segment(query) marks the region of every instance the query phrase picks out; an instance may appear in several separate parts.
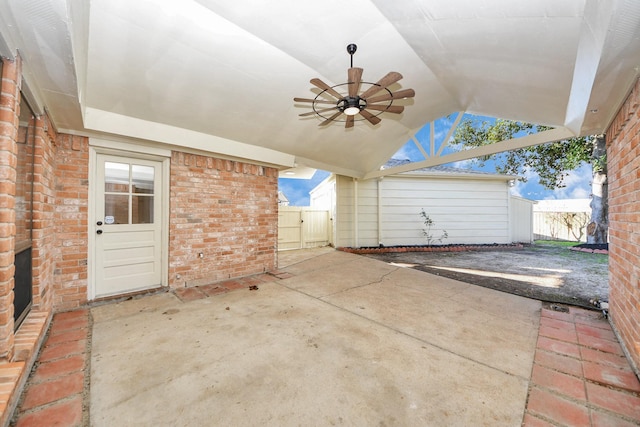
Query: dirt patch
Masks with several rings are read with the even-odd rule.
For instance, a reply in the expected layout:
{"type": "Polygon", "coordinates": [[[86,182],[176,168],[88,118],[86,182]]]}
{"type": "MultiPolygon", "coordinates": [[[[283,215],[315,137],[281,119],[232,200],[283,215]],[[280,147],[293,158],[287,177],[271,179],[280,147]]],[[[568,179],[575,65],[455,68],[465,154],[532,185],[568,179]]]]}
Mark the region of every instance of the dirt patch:
{"type": "Polygon", "coordinates": [[[374,254],[367,254],[366,256],[394,264],[469,283],[547,302],[561,303],[593,308],[590,300],[597,299],[608,301],[608,255],[604,254],[577,252],[564,247],[537,244],[511,251],[478,251],[448,252],[409,252],[374,254]]]}

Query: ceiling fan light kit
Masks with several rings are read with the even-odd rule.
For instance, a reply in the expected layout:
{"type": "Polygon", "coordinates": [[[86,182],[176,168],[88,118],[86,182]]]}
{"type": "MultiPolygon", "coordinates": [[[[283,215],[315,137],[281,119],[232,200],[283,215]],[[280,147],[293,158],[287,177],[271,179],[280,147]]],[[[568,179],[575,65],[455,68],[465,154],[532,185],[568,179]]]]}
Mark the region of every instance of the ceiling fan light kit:
{"type": "Polygon", "coordinates": [[[294,102],[310,103],[313,111],[300,114],[301,117],[316,115],[323,120],[318,126],[325,126],[334,121],[345,122],[345,128],[352,128],[356,120],[366,120],[373,125],[378,124],[381,120],[378,116],[385,112],[399,114],[403,112],[405,106],[393,105],[393,101],[403,99],[415,97],[414,89],[406,89],[393,92],[387,87],[402,79],[402,74],[391,71],[375,83],[362,81],[363,68],[353,68],[353,55],[357,49],[356,44],[349,44],[346,49],[351,58],[350,67],[348,71],[348,82],[336,85],[330,86],[317,78],[311,79],[310,83],[322,90],[314,99],[304,98],[294,98],[294,102]],[[362,84],[369,85],[367,89],[360,93],[362,84]],[[339,90],[346,90],[347,94],[343,94],[339,90]],[[377,111],[375,114],[367,110],[377,111]],[[362,117],[356,119],[358,115],[362,117]]]}

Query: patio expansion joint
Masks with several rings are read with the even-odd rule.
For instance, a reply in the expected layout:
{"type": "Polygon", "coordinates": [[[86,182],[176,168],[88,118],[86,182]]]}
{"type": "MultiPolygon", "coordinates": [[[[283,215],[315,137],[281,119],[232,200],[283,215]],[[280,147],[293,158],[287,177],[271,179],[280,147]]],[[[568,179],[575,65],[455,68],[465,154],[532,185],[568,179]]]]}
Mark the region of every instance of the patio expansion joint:
{"type": "MultiPolygon", "coordinates": [[[[282,267],[277,269],[285,271],[291,267],[307,262],[310,259],[301,259],[301,260],[287,265],[282,267]]],[[[348,259],[341,262],[333,262],[332,267],[352,262],[354,260],[348,259]]],[[[321,266],[314,269],[305,269],[305,273],[309,273],[324,269],[327,267],[321,266]]],[[[319,259],[327,256],[332,253],[327,253],[314,257],[314,259],[319,259]]]]}
{"type": "Polygon", "coordinates": [[[361,285],[353,286],[346,289],[342,290],[332,293],[324,295],[317,298],[325,298],[333,296],[356,289],[362,288],[382,283],[385,279],[385,278],[394,273],[400,269],[400,267],[398,267],[382,275],[380,278],[361,285]]]}

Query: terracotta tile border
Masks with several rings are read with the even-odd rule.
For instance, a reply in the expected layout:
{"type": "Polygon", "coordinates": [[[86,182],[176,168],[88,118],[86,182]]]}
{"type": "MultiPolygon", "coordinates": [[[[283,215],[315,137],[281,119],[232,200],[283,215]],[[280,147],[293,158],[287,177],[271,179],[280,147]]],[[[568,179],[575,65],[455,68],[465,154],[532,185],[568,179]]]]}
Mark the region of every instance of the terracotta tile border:
{"type": "Polygon", "coordinates": [[[206,298],[217,295],[240,289],[246,289],[253,290],[255,287],[259,289],[259,285],[277,280],[281,280],[293,277],[292,274],[278,270],[266,273],[262,273],[257,275],[211,283],[209,284],[173,289],[174,294],[183,302],[191,301],[206,298]]]}
{"type": "Polygon", "coordinates": [[[19,393],[24,387],[27,382],[31,367],[35,364],[37,356],[36,352],[45,338],[45,332],[51,320],[50,312],[32,310],[19,328],[15,336],[14,356],[12,360],[0,362],[0,425],[7,425],[18,404],[20,397],[19,393]]]}
{"type": "MultiPolygon", "coordinates": [[[[569,312],[558,312],[544,306],[541,312],[540,326],[526,408],[522,425],[528,427],[560,425],[601,426],[605,425],[626,426],[640,425],[640,382],[624,356],[610,325],[600,312],[573,307],[563,307],[569,312]]],[[[560,307],[556,304],[550,307],[560,307]]]]}
{"type": "Polygon", "coordinates": [[[409,252],[453,252],[476,251],[516,250],[522,249],[526,246],[518,243],[516,244],[466,244],[437,245],[427,246],[401,246],[379,247],[364,247],[360,248],[344,247],[338,247],[337,250],[355,254],[375,254],[386,253],[409,252]]]}
{"type": "Polygon", "coordinates": [[[55,314],[41,350],[27,381],[12,419],[11,426],[24,427],[50,425],[63,425],[67,427],[79,427],[89,425],[89,387],[90,355],[92,328],[92,320],[89,308],[82,308],[77,310],[55,314]]]}

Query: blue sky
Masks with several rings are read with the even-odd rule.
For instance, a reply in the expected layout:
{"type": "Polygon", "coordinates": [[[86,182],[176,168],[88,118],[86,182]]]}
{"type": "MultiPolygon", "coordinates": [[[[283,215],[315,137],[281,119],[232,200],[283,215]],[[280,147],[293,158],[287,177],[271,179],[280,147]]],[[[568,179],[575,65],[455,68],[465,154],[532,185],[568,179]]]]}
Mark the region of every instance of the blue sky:
{"type": "MultiPolygon", "coordinates": [[[[539,184],[539,180],[537,174],[530,172],[526,174],[527,182],[517,181],[515,186],[511,188],[511,194],[533,200],[558,199],[589,198],[591,193],[591,165],[585,164],[570,173],[565,179],[566,187],[554,190],[548,190],[539,184]]],[[[310,180],[279,178],[279,190],[283,192],[289,200],[291,206],[309,206],[309,192],[331,173],[318,170],[310,180]]],[[[435,150],[437,151],[447,134],[454,118],[443,117],[435,122],[434,131],[435,150]]],[[[413,141],[409,141],[392,157],[400,159],[408,159],[412,161],[422,161],[424,157],[413,141]]],[[[448,164],[447,166],[491,172],[495,172],[494,162],[488,162],[482,167],[472,160],[448,164]]],[[[415,136],[427,152],[429,152],[430,134],[430,125],[426,124],[415,136]]],[[[446,146],[443,150],[443,155],[456,151],[446,146]]],[[[490,118],[478,117],[474,117],[481,120],[493,120],[490,118]]]]}

